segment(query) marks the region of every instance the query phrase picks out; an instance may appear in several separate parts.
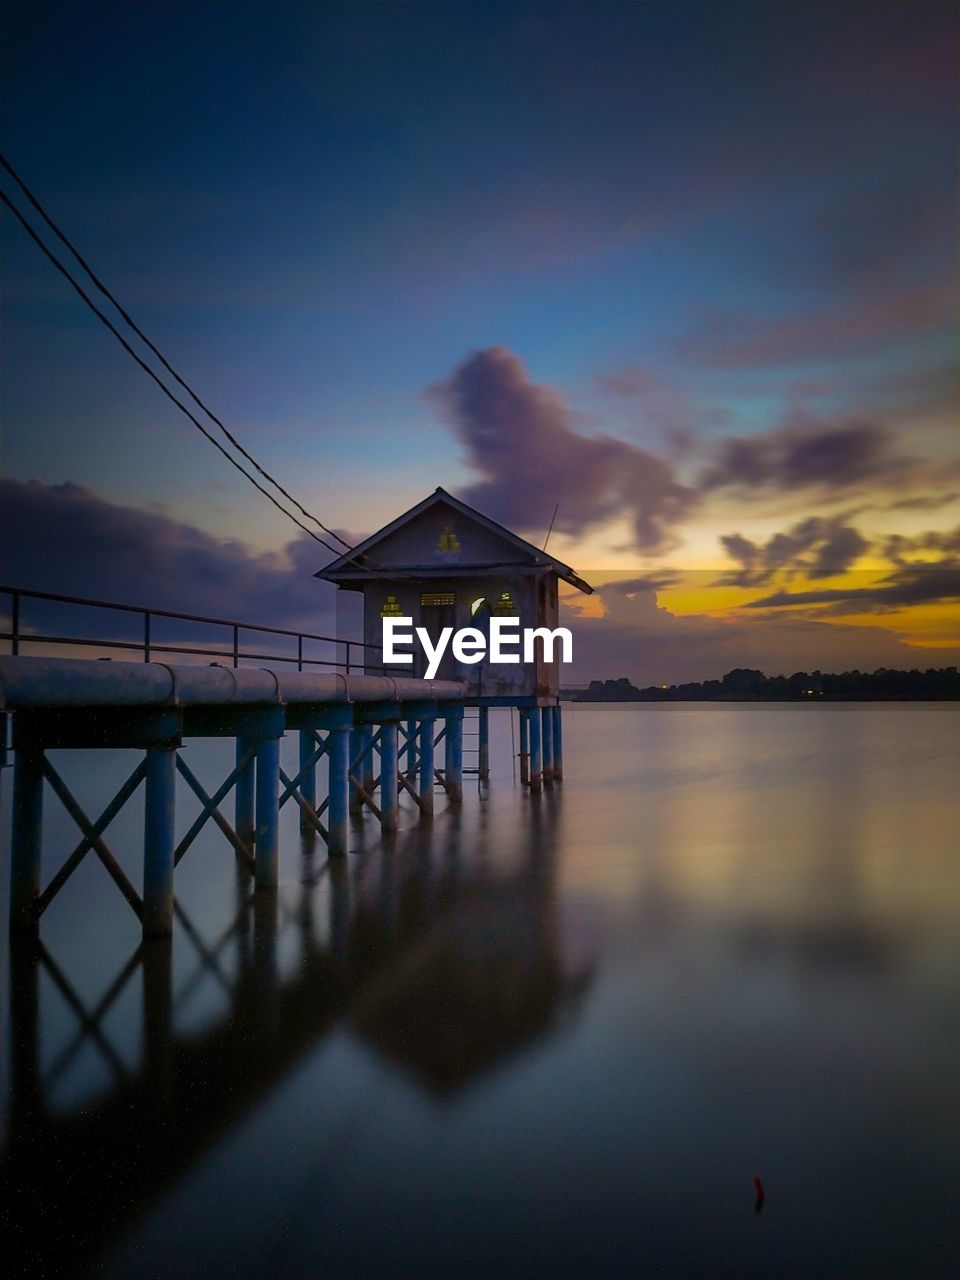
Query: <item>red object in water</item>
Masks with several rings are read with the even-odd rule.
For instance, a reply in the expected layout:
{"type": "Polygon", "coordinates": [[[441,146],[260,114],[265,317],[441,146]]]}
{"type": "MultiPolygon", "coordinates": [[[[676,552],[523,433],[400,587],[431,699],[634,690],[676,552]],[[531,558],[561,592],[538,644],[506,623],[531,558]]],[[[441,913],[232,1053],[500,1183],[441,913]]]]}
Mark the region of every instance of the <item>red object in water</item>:
{"type": "Polygon", "coordinates": [[[754,1175],[753,1181],[757,1196],[757,1204],[761,1203],[765,1198],[765,1191],[763,1183],[761,1179],[758,1175],[754,1175]]]}

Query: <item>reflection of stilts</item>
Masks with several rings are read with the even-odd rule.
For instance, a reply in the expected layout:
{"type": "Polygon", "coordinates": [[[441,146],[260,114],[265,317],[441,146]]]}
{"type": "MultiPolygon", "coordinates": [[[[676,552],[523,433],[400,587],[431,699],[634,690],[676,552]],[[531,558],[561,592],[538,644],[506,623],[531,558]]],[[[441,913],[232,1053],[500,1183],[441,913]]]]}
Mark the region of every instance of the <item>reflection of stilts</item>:
{"type": "Polygon", "coordinates": [[[195,952],[197,966],[173,989],[170,939],[148,939],[130,956],[103,997],[88,1011],[35,934],[15,939],[11,976],[12,1106],[9,1143],[0,1163],[0,1188],[19,1224],[13,1271],[29,1272],[27,1253],[43,1253],[46,1271],[56,1274],[86,1266],[119,1225],[117,1201],[102,1194],[105,1183],[124,1186],[123,1204],[138,1212],[180,1175],[350,1012],[352,1030],[386,1058],[398,1060],[430,1089],[455,1089],[548,1031],[582,991],[583,976],[564,974],[558,952],[553,883],[553,826],[559,814],[558,795],[521,809],[517,864],[488,873],[488,855],[497,835],[486,813],[476,825],[454,809],[432,828],[416,823],[394,839],[392,851],[373,850],[357,859],[330,858],[314,882],[298,885],[295,905],[274,894],[253,891],[249,868],[238,865],[236,916],[217,938],[205,939],[180,903],[175,904],[176,943],[195,952]],[[77,1016],[77,1035],[52,1068],[43,1069],[38,1027],[41,974],[46,974],[77,1016]],[[74,1114],[49,1105],[50,1094],[79,1062],[82,1045],[93,1046],[108,1065],[113,1082],[74,1114]],[[109,1041],[107,1015],[140,969],[144,1053],[135,1065],[126,1065],[109,1041]],[[186,1008],[207,982],[227,997],[226,1009],[185,1033],[186,1008]],[[329,932],[314,925],[314,904],[329,910],[329,932]],[[377,878],[361,901],[360,887],[368,866],[377,878]],[[300,945],[282,946],[294,929],[300,945]],[[400,1019],[394,1036],[391,1008],[400,1019]]]}

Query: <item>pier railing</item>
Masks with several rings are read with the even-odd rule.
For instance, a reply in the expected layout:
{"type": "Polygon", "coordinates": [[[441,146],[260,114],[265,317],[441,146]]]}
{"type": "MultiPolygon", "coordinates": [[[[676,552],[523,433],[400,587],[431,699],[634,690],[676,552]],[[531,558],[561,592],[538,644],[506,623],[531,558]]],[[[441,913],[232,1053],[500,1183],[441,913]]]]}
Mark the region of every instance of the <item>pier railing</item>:
{"type": "Polygon", "coordinates": [[[356,640],[241,621],[138,606],[0,585],[0,600],[9,602],[0,616],[0,641],[7,641],[11,655],[77,648],[116,650],[138,654],[148,663],[163,655],[190,656],[227,661],[236,669],[245,661],[289,664],[299,671],[330,669],[348,674],[383,669],[381,647],[356,640]],[[31,625],[25,614],[30,601],[83,609],[97,634],[89,635],[65,634],[66,628],[47,630],[31,625]],[[193,626],[200,625],[218,629],[221,638],[190,644],[181,637],[160,639],[156,624],[161,620],[193,626]],[[134,636],[108,634],[121,619],[135,619],[134,636]],[[311,656],[310,649],[318,644],[333,645],[333,656],[311,656]],[[286,652],[275,651],[286,643],[286,652]]]}

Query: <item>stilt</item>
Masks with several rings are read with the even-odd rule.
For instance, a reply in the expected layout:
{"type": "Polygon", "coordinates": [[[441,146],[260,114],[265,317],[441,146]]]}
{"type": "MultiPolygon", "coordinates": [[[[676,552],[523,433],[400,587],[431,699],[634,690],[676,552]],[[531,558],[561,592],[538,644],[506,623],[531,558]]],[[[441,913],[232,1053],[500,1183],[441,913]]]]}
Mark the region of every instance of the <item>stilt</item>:
{"type": "MultiPolygon", "coordinates": [[[[299,733],[299,772],[302,774],[298,789],[300,793],[313,809],[317,808],[316,764],[306,768],[317,748],[314,731],[301,729],[299,733]]],[[[303,835],[314,835],[314,829],[304,811],[300,808],[300,830],[303,835]]]]}
{"type": "Polygon", "coordinates": [[[169,938],[153,937],[142,949],[143,1031],[143,1074],[148,1078],[151,1096],[160,1109],[165,1109],[170,1103],[172,1057],[173,1053],[172,1030],[172,944],[169,938]]]}
{"type": "Polygon", "coordinates": [[[434,718],[423,718],[420,722],[419,745],[419,788],[421,815],[425,817],[432,817],[433,812],[434,756],[434,718]]]}
{"type": "MultiPolygon", "coordinates": [[[[238,775],[235,787],[235,829],[238,836],[253,853],[255,826],[254,808],[255,800],[255,761],[252,757],[238,775]]],[[[236,741],[236,764],[238,765],[252,744],[250,739],[239,735],[236,741]]]]}
{"type": "Polygon", "coordinates": [[[395,831],[398,826],[399,815],[398,792],[398,725],[396,721],[382,723],[380,737],[380,793],[381,825],[382,831],[395,831]]]}
{"type": "Polygon", "coordinates": [[[44,1105],[40,1068],[40,978],[42,946],[38,936],[24,933],[11,940],[9,952],[9,1048],[10,1082],[7,1117],[10,1127],[4,1136],[27,1151],[36,1139],[35,1125],[44,1105]]]}
{"type": "Polygon", "coordinates": [[[530,776],[529,731],[530,711],[525,708],[519,708],[519,735],[520,741],[519,748],[520,780],[522,786],[529,786],[530,776]]]}
{"type": "Polygon", "coordinates": [[[542,733],[542,773],[544,785],[548,786],[552,785],[553,779],[553,707],[545,707],[540,710],[542,733]]]}
{"type": "Polygon", "coordinates": [[[328,793],[329,797],[328,812],[328,852],[331,857],[346,856],[348,844],[349,785],[348,779],[352,733],[349,726],[334,727],[329,732],[327,756],[328,762],[328,793]]]}
{"type": "Polygon", "coordinates": [[[554,780],[558,782],[563,779],[562,722],[561,706],[559,702],[553,709],[554,720],[553,731],[553,758],[554,780]]]}
{"type": "Polygon", "coordinates": [[[259,890],[275,888],[278,882],[279,860],[279,739],[269,739],[260,740],[257,748],[256,771],[255,887],[259,890]]]}
{"type": "Polygon", "coordinates": [[[43,751],[38,748],[17,746],[15,756],[12,834],[10,928],[16,930],[36,930],[39,924],[36,908],[41,889],[41,861],[43,786],[43,751]]]}
{"type": "Polygon", "coordinates": [[[445,766],[444,775],[446,787],[451,803],[458,804],[462,801],[462,706],[458,706],[445,716],[445,733],[444,737],[445,753],[445,766]]]}
{"type": "Polygon", "coordinates": [[[406,775],[410,780],[415,776],[417,764],[417,723],[415,719],[407,719],[406,724],[406,775]]]}
{"type": "Polygon", "coordinates": [[[489,765],[489,707],[481,706],[478,710],[479,779],[484,782],[489,781],[490,770],[489,765]]]}
{"type": "Polygon", "coordinates": [[[373,745],[374,731],[372,725],[364,725],[362,729],[362,738],[364,754],[361,769],[358,775],[367,794],[372,796],[374,789],[375,772],[374,767],[374,750],[373,745]]]}
{"type": "MultiPolygon", "coordinates": [[[[357,725],[350,732],[350,758],[351,772],[358,781],[362,780],[363,763],[362,754],[365,745],[363,733],[363,726],[357,725]]],[[[351,815],[361,814],[363,805],[359,790],[355,783],[351,782],[349,790],[349,811],[351,815]]]]}
{"type": "Polygon", "coordinates": [[[534,707],[529,710],[530,771],[529,784],[531,792],[540,792],[542,785],[541,719],[539,708],[534,707]]]}
{"type": "Polygon", "coordinates": [[[164,937],[172,934],[174,885],[176,749],[167,747],[150,747],[146,753],[143,877],[143,905],[142,928],[144,937],[164,937]]]}

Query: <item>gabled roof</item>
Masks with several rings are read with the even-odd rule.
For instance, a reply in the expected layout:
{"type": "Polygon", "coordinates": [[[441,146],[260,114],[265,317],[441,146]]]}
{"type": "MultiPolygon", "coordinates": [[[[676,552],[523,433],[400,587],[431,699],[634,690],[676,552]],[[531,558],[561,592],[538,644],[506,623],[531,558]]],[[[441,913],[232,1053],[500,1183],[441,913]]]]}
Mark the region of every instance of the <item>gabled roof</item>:
{"type": "MultiPolygon", "coordinates": [[[[551,569],[562,579],[585,593],[592,594],[593,588],[576,574],[572,568],[455,497],[439,486],[433,493],[369,537],[350,551],[316,573],[315,577],[334,582],[343,582],[369,579],[417,569],[421,566],[377,566],[375,554],[371,554],[368,563],[363,559],[391,534],[435,505],[444,504],[501,538],[522,553],[523,557],[517,564],[540,566],[551,569]]],[[[445,566],[446,573],[456,577],[456,566],[445,566]]]]}

